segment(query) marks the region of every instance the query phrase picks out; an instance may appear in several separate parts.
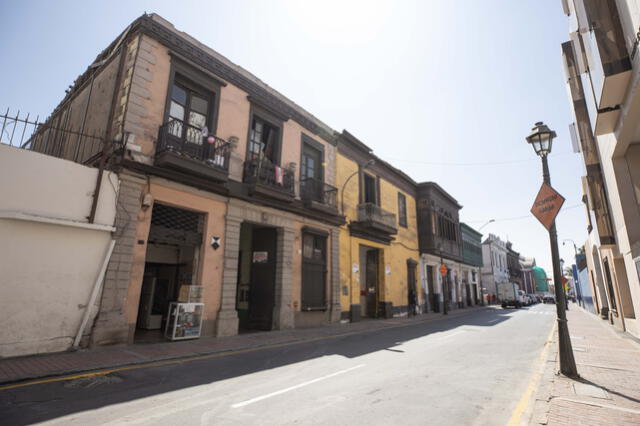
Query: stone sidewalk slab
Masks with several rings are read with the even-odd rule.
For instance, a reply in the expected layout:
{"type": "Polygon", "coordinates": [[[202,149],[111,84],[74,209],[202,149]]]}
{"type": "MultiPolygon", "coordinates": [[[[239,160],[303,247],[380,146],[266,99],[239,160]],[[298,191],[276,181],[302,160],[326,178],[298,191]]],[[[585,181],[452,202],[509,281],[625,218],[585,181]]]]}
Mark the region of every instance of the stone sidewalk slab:
{"type": "Polygon", "coordinates": [[[320,339],[381,330],[386,328],[461,316],[493,307],[480,306],[451,311],[447,317],[437,313],[430,313],[408,318],[404,317],[388,319],[367,320],[353,323],[337,324],[314,328],[283,330],[243,334],[228,337],[216,338],[211,337],[187,341],[135,344],[126,346],[110,347],[12,358],[0,359],[0,385],[54,376],[58,376],[111,368],[207,355],[298,342],[311,341],[320,339]]]}
{"type": "Polygon", "coordinates": [[[540,385],[536,394],[529,425],[640,425],[640,344],[615,332],[607,322],[573,304],[567,314],[568,324],[578,371],[580,378],[575,380],[559,375],[558,338],[556,330],[549,352],[540,385]]]}

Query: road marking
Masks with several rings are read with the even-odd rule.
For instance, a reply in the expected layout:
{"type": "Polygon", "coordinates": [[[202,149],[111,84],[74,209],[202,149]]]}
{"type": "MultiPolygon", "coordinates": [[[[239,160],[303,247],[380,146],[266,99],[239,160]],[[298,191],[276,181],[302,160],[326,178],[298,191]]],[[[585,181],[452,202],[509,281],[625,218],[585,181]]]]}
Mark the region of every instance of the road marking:
{"type": "Polygon", "coordinates": [[[277,391],[231,405],[231,408],[238,408],[257,402],[279,395],[325,380],[354,370],[365,366],[365,364],[360,364],[353,367],[333,373],[311,380],[277,391]]]}
{"type": "Polygon", "coordinates": [[[545,343],[545,346],[538,360],[539,366],[538,371],[534,373],[526,389],[513,412],[511,417],[507,425],[512,426],[519,425],[523,414],[530,404],[531,400],[543,374],[545,365],[544,361],[551,345],[553,333],[555,332],[558,323],[555,323],[551,330],[545,343]]]}
{"type": "Polygon", "coordinates": [[[362,334],[367,334],[380,331],[413,326],[426,323],[442,321],[451,318],[463,317],[470,313],[486,311],[492,308],[482,308],[450,317],[428,318],[410,322],[385,326],[379,329],[368,329],[332,335],[281,343],[228,351],[202,355],[172,359],[163,361],[152,361],[101,370],[92,371],[83,373],[38,379],[27,381],[20,381],[16,383],[4,385],[0,385],[0,391],[42,384],[67,381],[83,378],[105,375],[123,371],[133,370],[184,363],[194,361],[220,358],[239,354],[250,353],[259,351],[322,341],[362,334]]]}
{"type": "Polygon", "coordinates": [[[499,321],[499,319],[493,319],[495,320],[488,321],[488,325],[489,324],[499,321]]]}
{"type": "Polygon", "coordinates": [[[443,339],[447,338],[464,333],[464,330],[455,332],[452,333],[441,337],[443,339]]]}

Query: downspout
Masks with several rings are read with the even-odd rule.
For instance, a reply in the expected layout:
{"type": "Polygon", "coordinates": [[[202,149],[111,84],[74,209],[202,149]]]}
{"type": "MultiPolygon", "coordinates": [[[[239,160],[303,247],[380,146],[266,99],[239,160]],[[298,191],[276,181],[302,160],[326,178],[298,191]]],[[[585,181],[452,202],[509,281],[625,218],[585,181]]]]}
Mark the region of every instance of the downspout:
{"type": "Polygon", "coordinates": [[[94,284],[92,292],[88,303],[85,308],[83,318],[73,343],[73,349],[78,349],[80,342],[88,321],[92,306],[95,304],[101,285],[105,275],[107,266],[111,257],[116,242],[115,240],[111,240],[101,268],[94,284]]]}
{"type": "MultiPolygon", "coordinates": [[[[117,48],[121,49],[119,67],[115,85],[107,123],[107,129],[104,141],[94,193],[90,213],[88,217],[89,223],[94,223],[104,171],[107,159],[107,155],[112,137],[113,137],[113,120],[115,113],[115,109],[117,102],[118,94],[120,90],[126,55],[126,46],[123,42],[128,33],[129,27],[122,36],[120,46],[117,48]]],[[[101,61],[100,66],[110,58],[106,58],[104,61],[101,61]]]]}
{"type": "Polygon", "coordinates": [[[118,75],[116,81],[115,87],[107,123],[107,130],[103,144],[103,146],[96,183],[90,212],[88,219],[90,223],[94,223],[101,186],[101,184],[106,164],[106,159],[110,141],[112,137],[112,129],[113,127],[112,122],[115,111],[115,107],[118,93],[120,88],[122,74],[124,66],[124,61],[126,54],[126,50],[123,48],[120,59],[118,75]]]}

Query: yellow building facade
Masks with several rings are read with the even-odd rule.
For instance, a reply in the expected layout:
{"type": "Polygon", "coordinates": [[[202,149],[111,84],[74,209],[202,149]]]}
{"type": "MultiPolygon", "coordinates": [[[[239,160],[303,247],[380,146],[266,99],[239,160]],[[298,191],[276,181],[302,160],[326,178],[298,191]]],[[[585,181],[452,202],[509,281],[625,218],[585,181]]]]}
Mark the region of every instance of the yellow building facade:
{"type": "Polygon", "coordinates": [[[369,148],[345,130],[339,138],[336,162],[336,185],[340,190],[339,207],[346,220],[340,231],[340,297],[342,318],[356,321],[362,318],[387,318],[415,313],[415,307],[421,304],[420,278],[415,193],[415,183],[406,175],[375,156],[369,148]]]}

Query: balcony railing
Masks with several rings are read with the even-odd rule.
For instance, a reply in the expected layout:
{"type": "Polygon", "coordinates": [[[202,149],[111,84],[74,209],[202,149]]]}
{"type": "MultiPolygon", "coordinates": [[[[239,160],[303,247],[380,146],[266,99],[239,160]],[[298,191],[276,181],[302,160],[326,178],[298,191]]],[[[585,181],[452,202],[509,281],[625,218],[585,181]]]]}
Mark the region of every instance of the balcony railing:
{"type": "Polygon", "coordinates": [[[623,103],[631,74],[632,65],[625,42],[623,31],[617,6],[615,0],[578,0],[584,10],[584,15],[578,17],[587,21],[579,26],[587,31],[582,35],[584,43],[594,95],[595,108],[598,114],[590,118],[594,122],[593,127],[596,136],[613,131],[619,116],[619,106],[623,103]]]}
{"type": "Polygon", "coordinates": [[[600,165],[595,165],[587,166],[587,183],[591,198],[592,203],[591,207],[596,218],[597,230],[601,245],[611,245],[615,244],[615,239],[609,205],[600,165]]]}
{"type": "Polygon", "coordinates": [[[226,141],[213,135],[184,138],[175,136],[175,122],[168,122],[160,127],[156,150],[156,165],[179,169],[184,172],[193,173],[220,180],[225,180],[228,173],[229,164],[230,144],[226,141]]]}
{"type": "Polygon", "coordinates": [[[358,222],[365,225],[385,232],[394,234],[397,233],[397,222],[395,214],[387,211],[372,203],[364,203],[358,205],[358,222]]]}
{"type": "Polygon", "coordinates": [[[292,170],[275,165],[271,160],[263,156],[253,155],[245,161],[244,170],[244,182],[253,186],[254,190],[260,187],[286,194],[289,198],[295,196],[295,176],[292,170]]]}
{"type": "Polygon", "coordinates": [[[307,203],[319,203],[325,206],[335,209],[337,208],[336,197],[337,199],[337,188],[334,187],[320,180],[311,178],[306,178],[300,182],[300,194],[302,199],[307,203]]]}
{"type": "Polygon", "coordinates": [[[579,48],[574,41],[569,41],[562,44],[562,49],[563,59],[565,66],[566,81],[572,101],[572,108],[576,123],[576,135],[579,140],[580,150],[583,154],[586,165],[598,163],[599,161],[589,113],[585,96],[585,92],[576,57],[579,48]]]}

